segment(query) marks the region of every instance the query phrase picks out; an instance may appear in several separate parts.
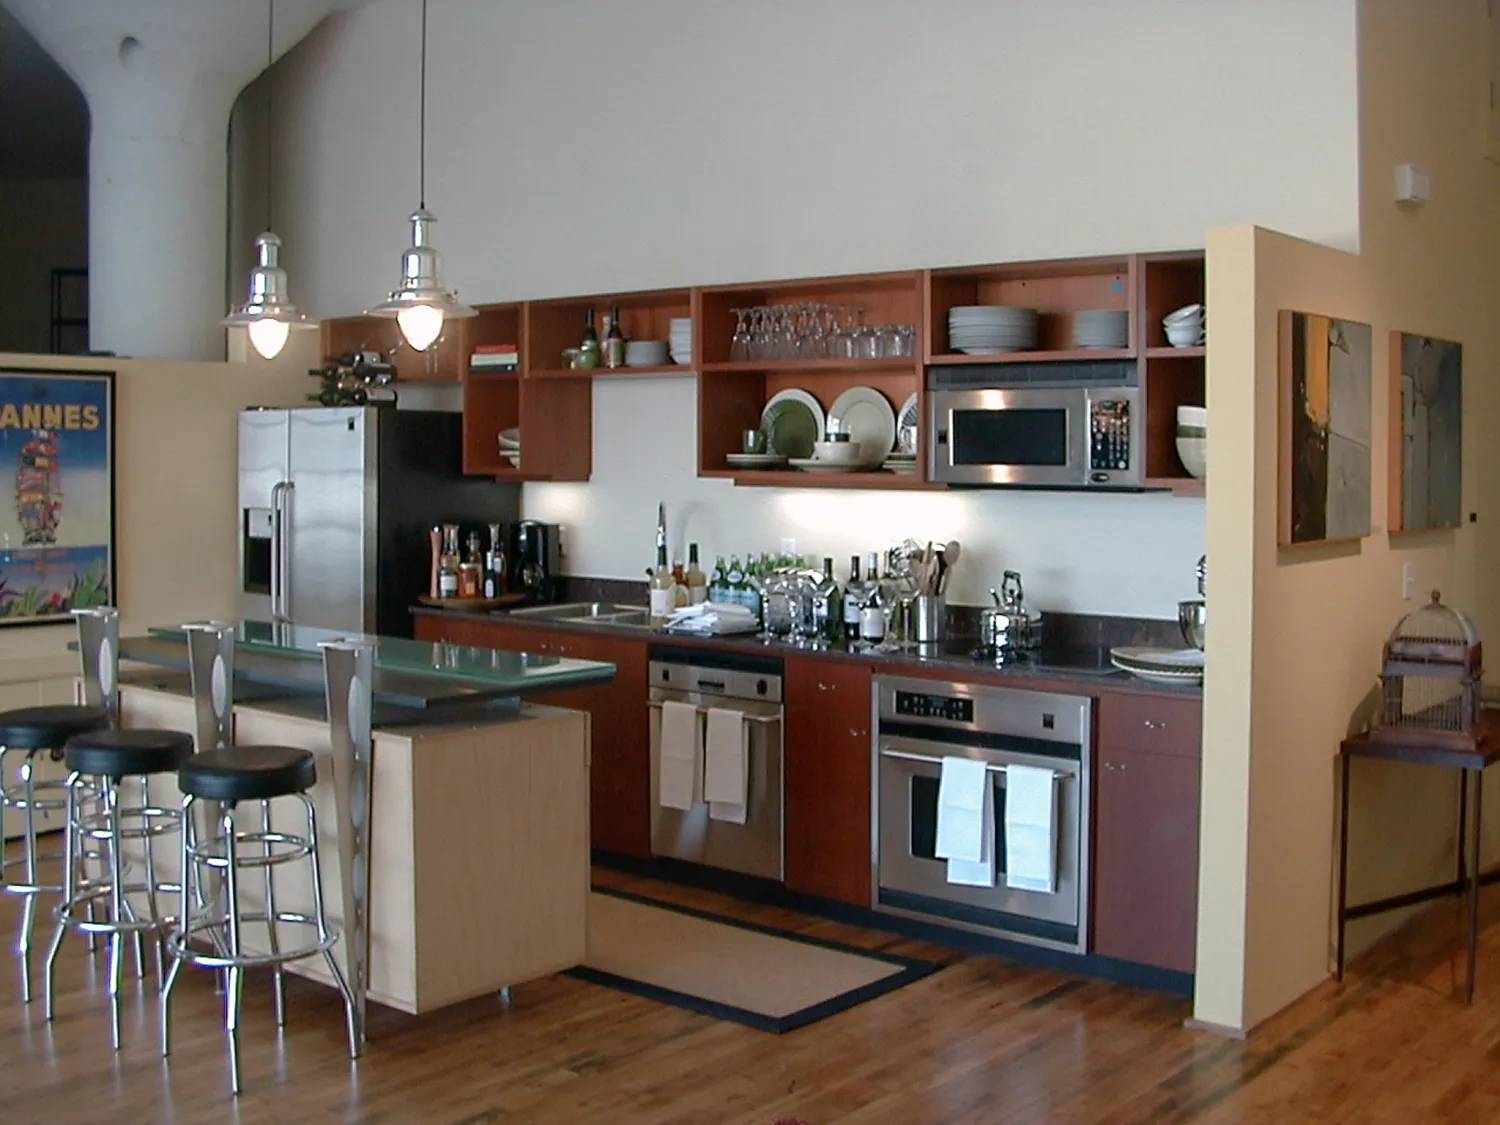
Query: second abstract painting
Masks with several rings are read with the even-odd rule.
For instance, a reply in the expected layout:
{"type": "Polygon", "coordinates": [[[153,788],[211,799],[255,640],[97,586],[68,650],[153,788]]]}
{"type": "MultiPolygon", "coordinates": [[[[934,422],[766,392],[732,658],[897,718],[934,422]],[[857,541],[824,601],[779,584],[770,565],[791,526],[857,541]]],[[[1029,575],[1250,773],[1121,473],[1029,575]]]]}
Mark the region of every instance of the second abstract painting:
{"type": "Polygon", "coordinates": [[[1390,527],[1392,532],[1415,532],[1460,526],[1461,518],[1462,401],[1462,349],[1458,343],[1402,332],[1392,332],[1390,359],[1391,380],[1390,527]]]}

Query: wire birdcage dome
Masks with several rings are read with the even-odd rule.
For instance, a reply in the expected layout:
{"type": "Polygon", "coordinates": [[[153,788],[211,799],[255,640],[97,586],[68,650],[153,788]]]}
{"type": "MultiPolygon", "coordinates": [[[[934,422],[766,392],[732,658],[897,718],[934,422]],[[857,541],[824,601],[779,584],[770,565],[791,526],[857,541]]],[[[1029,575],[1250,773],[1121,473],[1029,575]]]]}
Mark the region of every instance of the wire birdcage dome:
{"type": "Polygon", "coordinates": [[[1428,603],[1402,617],[1390,634],[1391,641],[1437,645],[1453,644],[1462,646],[1479,644],[1479,634],[1472,620],[1459,611],[1442,603],[1440,592],[1434,590],[1428,603]]]}
{"type": "Polygon", "coordinates": [[[1429,746],[1435,742],[1470,749],[1478,742],[1482,659],[1482,648],[1477,628],[1466,615],[1444,604],[1436,590],[1430,602],[1403,617],[1390,634],[1383,653],[1380,723],[1371,734],[1380,741],[1429,746]]]}

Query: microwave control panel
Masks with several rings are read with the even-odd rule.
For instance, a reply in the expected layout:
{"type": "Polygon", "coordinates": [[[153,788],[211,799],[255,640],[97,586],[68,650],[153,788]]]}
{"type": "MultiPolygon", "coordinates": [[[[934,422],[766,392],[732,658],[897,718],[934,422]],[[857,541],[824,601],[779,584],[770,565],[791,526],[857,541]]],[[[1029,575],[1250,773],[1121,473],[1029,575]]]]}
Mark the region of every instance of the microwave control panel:
{"type": "Polygon", "coordinates": [[[1090,418],[1090,470],[1097,472],[1128,471],[1131,466],[1131,432],[1130,401],[1121,400],[1091,400],[1089,404],[1090,418]]]}

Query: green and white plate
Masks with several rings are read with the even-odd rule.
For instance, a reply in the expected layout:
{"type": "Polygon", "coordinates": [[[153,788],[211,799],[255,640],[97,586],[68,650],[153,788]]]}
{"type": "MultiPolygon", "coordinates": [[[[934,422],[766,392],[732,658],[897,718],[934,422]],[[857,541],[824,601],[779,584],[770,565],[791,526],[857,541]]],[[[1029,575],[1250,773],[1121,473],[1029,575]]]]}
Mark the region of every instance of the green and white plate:
{"type": "Polygon", "coordinates": [[[760,428],[766,436],[767,451],[788,458],[806,459],[812,457],[815,443],[823,439],[825,417],[821,404],[809,392],[799,389],[786,389],[774,395],[763,409],[760,428]]]}

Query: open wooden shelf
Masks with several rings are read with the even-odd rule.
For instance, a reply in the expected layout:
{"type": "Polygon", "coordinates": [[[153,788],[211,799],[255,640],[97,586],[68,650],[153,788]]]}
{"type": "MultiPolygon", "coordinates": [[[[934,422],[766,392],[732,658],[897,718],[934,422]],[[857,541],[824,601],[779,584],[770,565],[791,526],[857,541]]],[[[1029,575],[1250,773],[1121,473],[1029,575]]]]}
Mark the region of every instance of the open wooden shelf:
{"type": "Polygon", "coordinates": [[[695,374],[694,369],[690,366],[669,364],[648,366],[626,366],[614,368],[602,367],[590,369],[552,369],[527,371],[528,378],[593,378],[597,377],[614,378],[656,375],[660,374],[689,376],[695,374]]]}
{"type": "Polygon", "coordinates": [[[794,469],[778,470],[736,470],[728,472],[700,473],[704,476],[727,476],[738,486],[781,487],[811,487],[886,490],[894,489],[917,490],[941,489],[946,486],[927,483],[916,475],[900,474],[881,470],[876,471],[837,473],[809,473],[794,469]]]}
{"type": "Polygon", "coordinates": [[[1192,477],[1163,477],[1159,478],[1147,478],[1144,486],[1149,489],[1169,491],[1179,497],[1204,497],[1206,493],[1206,480],[1192,477]]]}
{"type": "Polygon", "coordinates": [[[1098,361],[1135,359],[1135,353],[1129,349],[1090,348],[1055,351],[1032,350],[1000,353],[990,355],[944,354],[930,357],[928,362],[932,365],[969,365],[1098,361]]]}
{"type": "Polygon", "coordinates": [[[1141,307],[1141,318],[1144,326],[1143,341],[1149,353],[1159,349],[1182,351],[1190,349],[1172,349],[1167,341],[1162,320],[1169,313],[1184,306],[1205,301],[1206,283],[1204,254],[1200,251],[1183,251],[1142,256],[1144,280],[1141,307]]]}
{"type": "Polygon", "coordinates": [[[1206,357],[1206,347],[1201,345],[1188,347],[1176,347],[1168,345],[1159,347],[1154,346],[1147,349],[1146,354],[1147,359],[1175,359],[1202,358],[1206,357]]]}
{"type": "Polygon", "coordinates": [[[883,357],[871,359],[812,359],[745,361],[705,363],[700,366],[701,372],[716,373],[769,373],[788,372],[831,373],[869,371],[897,371],[916,372],[920,361],[915,357],[883,357]]]}
{"type": "Polygon", "coordinates": [[[470,348],[469,333],[473,318],[446,321],[437,342],[421,353],[405,343],[395,319],[361,315],[323,320],[320,325],[322,354],[325,361],[354,350],[375,351],[395,366],[398,382],[456,382],[467,365],[470,348]]]}
{"type": "MultiPolygon", "coordinates": [[[[597,368],[579,371],[562,368],[563,350],[579,346],[586,324],[587,310],[593,308],[597,333],[602,343],[605,336],[605,320],[618,305],[622,332],[628,340],[670,340],[670,319],[691,317],[693,293],[689,288],[580,296],[529,302],[525,306],[525,314],[528,355],[525,368],[528,375],[596,376],[611,373],[648,374],[652,368],[597,368]]],[[[678,365],[669,365],[658,370],[677,373],[678,365]]]]}

